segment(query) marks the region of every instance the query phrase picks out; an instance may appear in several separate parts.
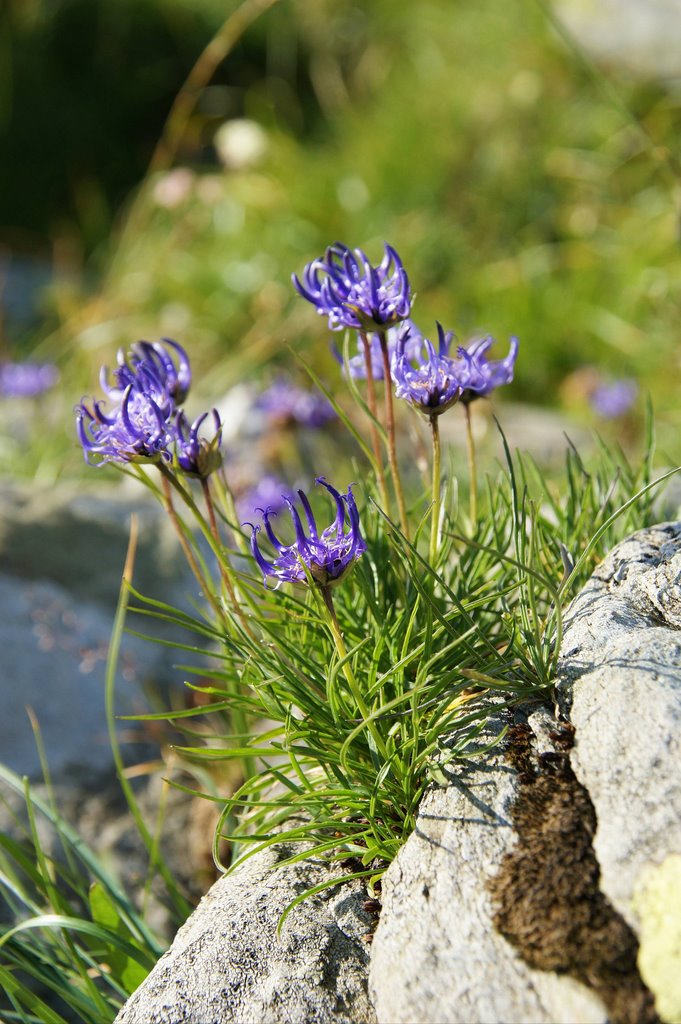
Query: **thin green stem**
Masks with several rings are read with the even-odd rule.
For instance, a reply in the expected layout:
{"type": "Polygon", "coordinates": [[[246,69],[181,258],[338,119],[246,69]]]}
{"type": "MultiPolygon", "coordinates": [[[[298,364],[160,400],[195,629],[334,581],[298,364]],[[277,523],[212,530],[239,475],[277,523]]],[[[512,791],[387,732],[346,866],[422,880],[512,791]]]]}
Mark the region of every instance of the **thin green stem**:
{"type": "Polygon", "coordinates": [[[199,56],[175,98],[150,163],[149,174],[170,167],[179,149],[189,120],[201,94],[208,84],[219,66],[226,58],[247,29],[258,17],[276,4],[279,0],[245,0],[227,18],[199,56]]]}
{"type": "Polygon", "coordinates": [[[344,674],[353,697],[361,715],[367,723],[367,727],[381,756],[387,761],[389,757],[386,746],[378,730],[374,721],[370,720],[370,712],[365,702],[347,656],[347,651],[335,610],[331,588],[327,586],[320,586],[320,590],[328,615],[327,622],[339,656],[344,663],[343,668],[344,674]]]}
{"type": "Polygon", "coordinates": [[[241,622],[244,629],[255,642],[256,637],[246,617],[239,601],[231,574],[231,567],[226,557],[221,554],[223,550],[208,478],[202,478],[201,483],[212,535],[216,544],[218,560],[222,581],[233,607],[241,622]]]}
{"type": "Polygon", "coordinates": [[[439,545],[439,537],[441,506],[441,448],[438,415],[431,415],[429,419],[432,435],[433,452],[432,475],[432,512],[430,546],[430,559],[431,567],[435,568],[439,545]]]}
{"type": "Polygon", "coordinates": [[[383,359],[385,396],[385,424],[387,436],[387,444],[388,456],[398,508],[401,529],[408,541],[410,537],[406,508],[397,459],[394,412],[392,390],[392,382],[386,332],[380,330],[378,334],[383,359]]]}
{"type": "Polygon", "coordinates": [[[370,421],[370,429],[372,445],[375,459],[378,484],[382,503],[387,513],[389,509],[389,498],[383,465],[383,460],[379,435],[375,421],[377,417],[377,405],[370,345],[366,331],[360,331],[359,335],[363,346],[365,363],[367,392],[367,404],[372,417],[370,421]]]}
{"type": "Polygon", "coordinates": [[[163,494],[166,511],[174,527],[187,562],[200,587],[201,591],[209,602],[220,619],[224,619],[224,612],[216,599],[211,586],[205,579],[200,569],[173,504],[170,474],[164,464],[158,463],[161,473],[163,494]]]}
{"type": "Polygon", "coordinates": [[[474,532],[477,525],[477,475],[475,446],[472,428],[472,423],[469,403],[465,403],[464,407],[466,419],[466,428],[467,448],[469,475],[469,506],[471,525],[474,532]]]}

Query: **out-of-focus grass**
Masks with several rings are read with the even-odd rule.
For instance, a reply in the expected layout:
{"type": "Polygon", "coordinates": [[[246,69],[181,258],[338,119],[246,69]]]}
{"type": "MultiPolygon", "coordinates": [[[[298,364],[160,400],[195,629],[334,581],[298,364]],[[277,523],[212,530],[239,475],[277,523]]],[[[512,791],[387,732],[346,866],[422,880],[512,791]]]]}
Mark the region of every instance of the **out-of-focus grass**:
{"type": "Polygon", "coordinates": [[[58,295],[63,325],[56,338],[63,354],[64,390],[72,386],[74,400],[95,387],[95,366],[138,337],[174,336],[190,349],[207,397],[256,372],[267,361],[289,362],[286,343],[306,352],[331,381],[335,372],[320,337],[320,323],[291,290],[290,275],[337,237],[378,257],[384,238],[397,247],[418,293],[414,318],[428,332],[437,318],[465,338],[481,331],[493,333],[504,347],[511,332],[522,340],[513,397],[586,411],[579,387],[563,386],[566,377],[587,363],[614,377],[632,376],[654,397],[663,448],[672,446],[677,417],[679,270],[677,189],[664,147],[673,148],[681,119],[680,93],[634,82],[611,68],[606,74],[632,119],[556,33],[539,4],[508,5],[498,0],[453,4],[440,0],[413,4],[380,0],[361,8],[345,0],[275,6],[252,30],[264,35],[269,66],[245,93],[244,113],[265,128],[269,147],[263,161],[248,170],[222,170],[216,161],[194,159],[183,178],[156,177],[143,183],[111,243],[110,268],[99,294],[87,300],[78,290],[58,295]],[[322,116],[309,117],[295,89],[302,58],[322,116]],[[179,186],[168,206],[168,182],[179,186]]]}

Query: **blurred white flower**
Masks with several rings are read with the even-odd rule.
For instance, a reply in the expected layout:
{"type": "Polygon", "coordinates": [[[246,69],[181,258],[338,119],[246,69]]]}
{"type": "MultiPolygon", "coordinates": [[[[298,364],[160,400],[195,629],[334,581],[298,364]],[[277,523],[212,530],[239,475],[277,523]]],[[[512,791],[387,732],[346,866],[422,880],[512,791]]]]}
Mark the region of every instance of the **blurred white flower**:
{"type": "Polygon", "coordinates": [[[244,169],[254,165],[263,157],[268,147],[267,133],[255,122],[247,119],[233,119],[222,124],[217,130],[214,137],[214,144],[219,158],[225,167],[232,169],[244,169]]]}
{"type": "Polygon", "coordinates": [[[174,209],[187,199],[191,192],[195,177],[194,172],[187,168],[179,167],[164,174],[155,182],[153,189],[153,197],[158,206],[168,209],[174,209]]]}

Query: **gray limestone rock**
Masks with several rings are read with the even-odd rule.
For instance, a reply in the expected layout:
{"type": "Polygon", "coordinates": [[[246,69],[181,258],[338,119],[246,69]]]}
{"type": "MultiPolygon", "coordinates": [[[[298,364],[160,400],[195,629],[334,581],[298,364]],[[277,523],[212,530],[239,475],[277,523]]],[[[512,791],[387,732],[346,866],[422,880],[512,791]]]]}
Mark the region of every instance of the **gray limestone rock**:
{"type": "MultiPolygon", "coordinates": [[[[519,791],[517,774],[497,747],[451,775],[451,786],[429,790],[421,804],[416,829],[384,876],[382,911],[372,947],[370,989],[380,1024],[473,1024],[477,1022],[504,1022],[508,1024],[605,1024],[608,1016],[601,1002],[584,986],[564,975],[533,969],[493,927],[493,899],[487,884],[517,841],[511,811],[519,791]]],[[[540,746],[545,747],[552,720],[546,712],[537,712],[532,722],[540,746]]],[[[499,732],[504,722],[501,716],[491,722],[487,740],[499,732]]]]}
{"type": "MultiPolygon", "coordinates": [[[[25,707],[31,707],[41,728],[51,772],[55,778],[79,768],[90,776],[112,769],[113,763],[107,732],[104,689],[105,667],[127,545],[130,514],[135,511],[140,520],[140,539],[133,582],[142,593],[186,606],[186,596],[197,589],[186,572],[179,549],[170,535],[161,510],[142,496],[132,500],[117,488],[82,493],[69,487],[42,489],[5,485],[0,492],[0,684],[4,708],[0,721],[0,759],[13,770],[37,779],[42,774],[33,732],[25,707]]],[[[179,679],[172,666],[176,658],[171,649],[127,635],[123,638],[117,685],[116,713],[128,714],[149,709],[144,697],[144,686],[165,687],[179,679]]],[[[163,628],[131,618],[128,625],[163,636],[163,628]]]]}
{"type": "Polygon", "coordinates": [[[599,820],[594,845],[601,866],[603,890],[634,928],[639,924],[632,902],[643,872],[651,865],[660,865],[669,855],[681,853],[681,523],[669,523],[641,531],[614,548],[573,603],[566,620],[557,691],[575,727],[577,740],[572,759],[576,774],[588,790],[599,820]]]}
{"type": "Polygon", "coordinates": [[[580,45],[595,58],[609,65],[620,67],[644,79],[676,79],[681,73],[681,53],[678,42],[681,25],[681,7],[676,0],[554,0],[556,12],[580,45]]]}
{"type": "Polygon", "coordinates": [[[373,1024],[375,1016],[367,995],[368,946],[363,939],[373,920],[361,907],[366,893],[360,882],[354,881],[326,890],[294,907],[277,936],[277,927],[281,914],[297,894],[332,877],[328,866],[309,860],[277,868],[277,858],[292,854],[292,848],[280,847],[256,855],[214,885],[178,933],[172,946],[116,1017],[116,1024],[293,1024],[373,1024]]]}
{"type": "MultiPolygon", "coordinates": [[[[575,745],[566,765],[568,742],[556,749],[557,728],[544,711],[527,719],[532,731],[532,763],[504,758],[499,748],[457,771],[447,788],[429,791],[421,805],[416,830],[386,874],[383,910],[372,949],[371,988],[379,1022],[573,1021],[654,1019],[650,988],[663,1019],[681,1019],[681,923],[672,912],[681,875],[681,524],[667,524],[639,532],[612,551],[571,606],[566,621],[557,689],[562,707],[575,729],[575,745]],[[573,776],[567,804],[582,807],[583,836],[576,842],[574,830],[559,821],[553,839],[566,835],[556,846],[589,859],[598,890],[591,893],[590,925],[584,936],[594,936],[607,916],[607,945],[621,947],[628,967],[628,995],[616,1013],[576,980],[551,970],[552,955],[545,955],[550,934],[535,913],[544,903],[554,917],[560,910],[549,889],[541,893],[542,849],[534,848],[533,872],[523,875],[523,849],[532,851],[519,810],[530,791],[537,811],[537,780],[546,781],[546,769],[573,776]],[[505,874],[516,881],[516,890],[499,911],[505,874]],[[522,780],[534,772],[531,787],[522,780]],[[637,951],[640,976],[632,959],[637,951]]],[[[576,921],[581,880],[576,874],[573,889],[576,921]]],[[[559,891],[562,866],[548,877],[559,891]]],[[[585,972],[574,962],[568,972],[579,979],[585,972]]],[[[602,997],[614,997],[604,986],[594,985],[602,997]]]]}

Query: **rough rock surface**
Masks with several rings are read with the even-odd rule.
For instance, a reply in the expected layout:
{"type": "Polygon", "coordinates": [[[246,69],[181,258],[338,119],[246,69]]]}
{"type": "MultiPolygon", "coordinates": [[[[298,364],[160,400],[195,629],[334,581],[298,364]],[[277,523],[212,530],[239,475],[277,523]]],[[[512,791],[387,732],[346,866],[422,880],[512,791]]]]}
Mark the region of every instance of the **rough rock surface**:
{"type": "MultiPolygon", "coordinates": [[[[90,774],[113,769],[104,708],[104,678],[107,654],[127,544],[130,515],[134,511],[140,519],[140,541],[134,581],[140,592],[182,604],[191,588],[180,555],[160,512],[151,501],[129,499],[117,489],[82,494],[70,488],[33,489],[5,486],[0,492],[0,647],[3,657],[3,711],[0,721],[0,752],[4,764],[35,779],[42,774],[26,705],[32,708],[40,725],[53,777],[81,768],[90,774]]],[[[128,636],[123,638],[117,689],[117,712],[123,714],[145,709],[143,687],[148,684],[165,685],[178,677],[172,667],[175,657],[170,649],[128,636]]]]}
{"type": "Polygon", "coordinates": [[[308,861],[277,868],[277,859],[294,851],[284,846],[252,856],[244,865],[215,884],[175,938],[175,942],[117,1016],[116,1024],[299,1024],[373,1024],[375,1016],[367,995],[368,947],[364,940],[374,920],[362,907],[366,890],[356,880],[324,891],[293,908],[277,937],[277,924],[282,913],[296,894],[329,878],[328,866],[308,861]]]}
{"type": "MultiPolygon", "coordinates": [[[[681,524],[673,522],[641,531],[612,550],[573,604],[567,617],[558,689],[559,696],[576,729],[577,741],[572,759],[575,773],[589,792],[599,822],[593,844],[602,870],[601,887],[623,916],[638,930],[642,901],[633,902],[648,869],[681,852],[681,524]]],[[[681,976],[681,950],[677,951],[677,973],[681,976]]],[[[648,958],[642,949],[642,963],[648,958]]]]}
{"type": "MultiPolygon", "coordinates": [[[[421,805],[415,830],[384,877],[382,911],[372,948],[370,987],[379,1023],[404,1024],[419,1022],[513,1022],[569,1024],[579,1021],[600,1024],[608,1019],[604,1006],[587,988],[566,976],[531,968],[493,926],[494,906],[487,883],[517,841],[512,820],[512,807],[519,794],[518,774],[498,747],[451,776],[451,787],[429,790],[421,805]]],[[[543,747],[552,722],[546,711],[537,713],[531,721],[543,747]]],[[[501,719],[491,723],[489,737],[504,724],[501,719]]]]}
{"type": "MultiPolygon", "coordinates": [[[[516,857],[517,903],[532,904],[525,894],[542,888],[540,875],[522,877],[518,853],[528,841],[517,830],[527,774],[560,763],[569,744],[561,741],[559,728],[530,716],[534,764],[508,763],[498,749],[456,772],[450,787],[429,792],[421,805],[417,828],[385,876],[383,909],[372,949],[371,989],[380,1022],[577,1021],[639,1019],[653,1019],[651,1001],[631,970],[632,934],[642,943],[637,957],[644,981],[655,994],[658,1011],[672,1021],[681,1018],[677,980],[681,970],[677,928],[672,921],[665,948],[675,967],[649,955],[647,943],[659,940],[659,930],[648,923],[659,920],[660,886],[665,878],[676,878],[681,836],[681,524],[667,524],[639,532],[613,550],[572,605],[567,616],[558,686],[561,705],[575,728],[575,746],[568,756],[580,788],[577,802],[589,801],[583,819],[597,859],[596,880],[600,895],[587,909],[591,936],[616,928],[631,988],[630,1006],[609,1013],[593,992],[565,976],[527,966],[551,964],[551,957],[540,955],[548,933],[532,919],[515,928],[515,948],[492,927],[493,920],[513,938],[512,906],[499,907],[501,869],[516,857]]],[[[608,998],[607,973],[622,964],[604,964],[600,994],[608,998]]],[[[566,834],[568,850],[575,849],[575,836],[566,834]]],[[[580,978],[581,967],[573,964],[569,973],[580,978]]]]}

